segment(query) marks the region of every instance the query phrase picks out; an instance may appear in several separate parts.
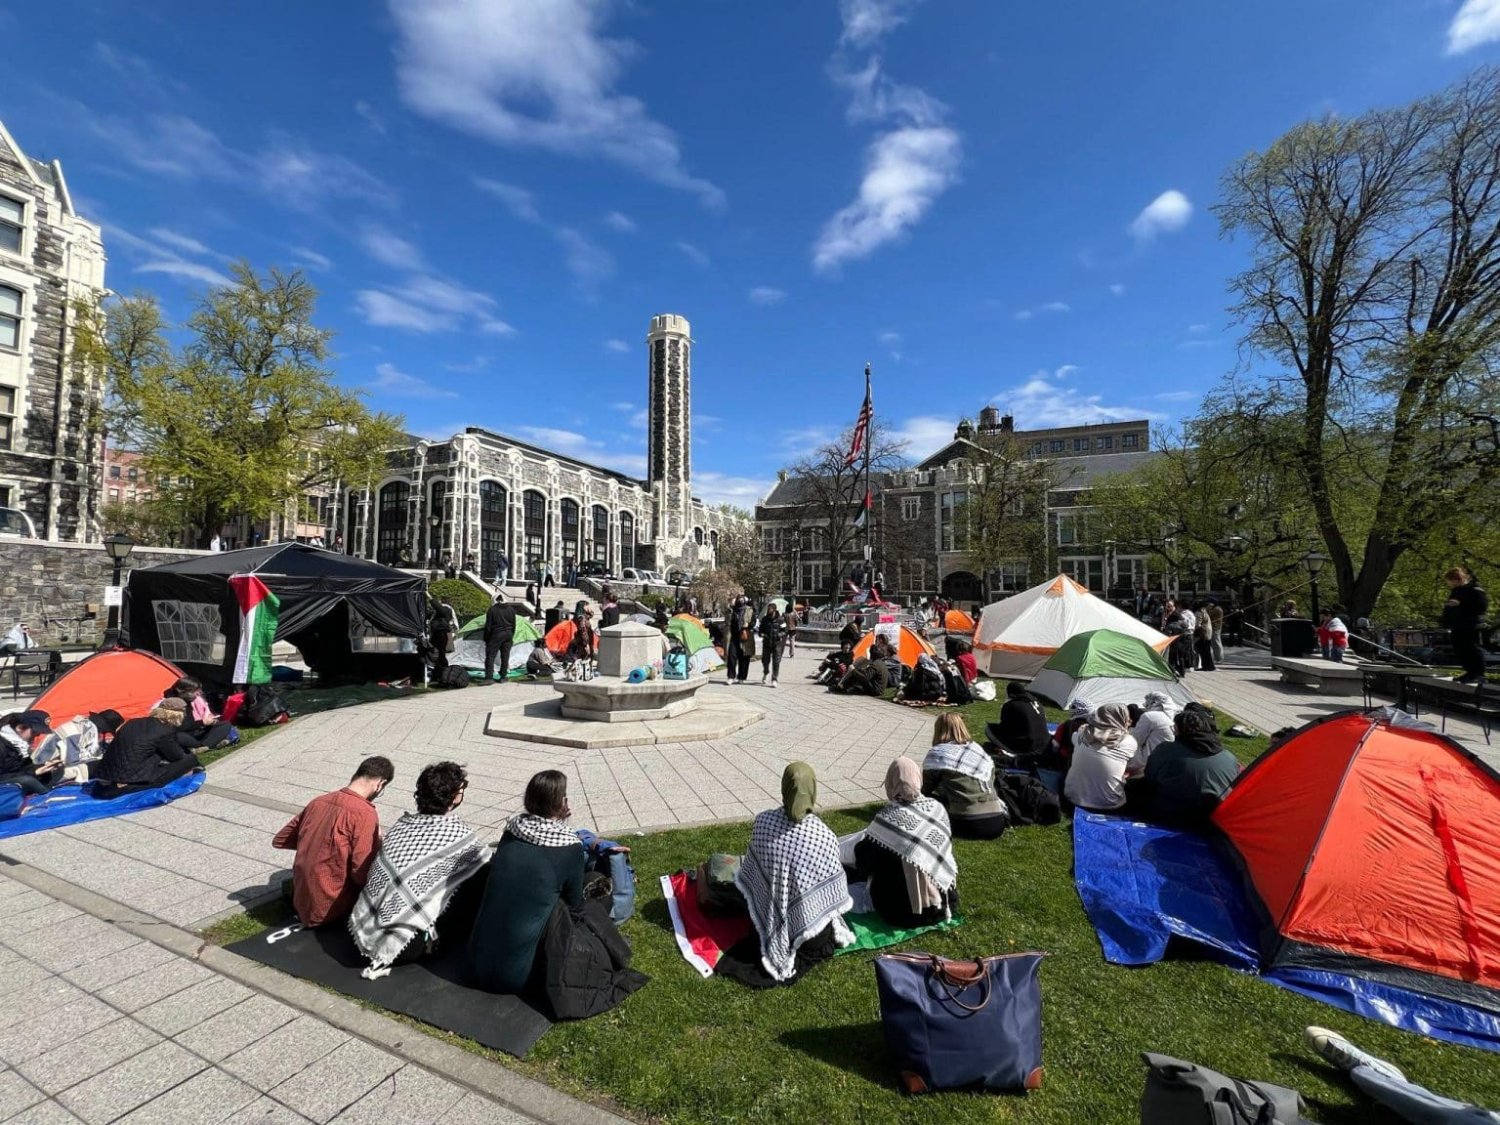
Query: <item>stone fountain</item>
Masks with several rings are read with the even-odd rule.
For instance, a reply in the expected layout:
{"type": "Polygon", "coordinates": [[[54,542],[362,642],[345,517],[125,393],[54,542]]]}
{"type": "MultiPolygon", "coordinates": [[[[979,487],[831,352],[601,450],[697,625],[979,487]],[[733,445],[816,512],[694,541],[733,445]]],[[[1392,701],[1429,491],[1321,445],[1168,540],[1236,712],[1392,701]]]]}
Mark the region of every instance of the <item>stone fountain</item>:
{"type": "Polygon", "coordinates": [[[641,623],[625,622],[599,631],[598,674],[587,680],[554,679],[553,689],[561,694],[561,713],[564,718],[595,722],[624,723],[673,718],[697,709],[697,692],[708,683],[708,677],[694,674],[680,680],[657,678],[631,684],[627,676],[637,667],[659,667],[665,654],[664,638],[656,628],[641,623]]]}

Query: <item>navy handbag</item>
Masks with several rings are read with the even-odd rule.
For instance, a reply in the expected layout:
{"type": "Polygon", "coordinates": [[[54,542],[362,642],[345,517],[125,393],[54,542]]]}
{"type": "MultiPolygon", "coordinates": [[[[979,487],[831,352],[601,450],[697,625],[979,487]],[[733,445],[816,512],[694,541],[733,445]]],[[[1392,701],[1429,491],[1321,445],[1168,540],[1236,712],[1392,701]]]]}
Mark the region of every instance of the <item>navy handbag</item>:
{"type": "Polygon", "coordinates": [[[1009,1091],[1038,1089],[1042,1080],[1042,1039],[1039,970],[1042,954],[1024,953],[959,962],[923,953],[881,955],[874,961],[885,1040],[908,1093],[967,1087],[1009,1091]]]}

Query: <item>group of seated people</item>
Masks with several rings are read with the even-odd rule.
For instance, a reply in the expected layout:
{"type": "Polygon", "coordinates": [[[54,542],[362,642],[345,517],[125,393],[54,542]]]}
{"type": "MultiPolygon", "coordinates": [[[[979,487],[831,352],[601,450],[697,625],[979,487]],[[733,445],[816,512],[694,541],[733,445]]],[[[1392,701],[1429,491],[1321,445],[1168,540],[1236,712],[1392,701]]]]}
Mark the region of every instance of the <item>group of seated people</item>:
{"type": "Polygon", "coordinates": [[[615,971],[588,982],[596,1006],[616,1003],[630,954],[604,910],[585,910],[586,855],[579,835],[571,829],[566,775],[551,769],[532,776],[524,793],[523,810],[508,821],[497,845],[488,843],[458,815],[469,782],[464,767],[450,760],[426,765],[415,782],[415,812],[405,812],[383,835],[374,803],[394,778],[394,765],[384,756],[364,759],[346,788],[316,798],[273,838],[273,847],[296,850],[290,890],[293,909],[305,926],[344,925],[367,963],[362,975],[377,980],[398,966],[432,955],[442,942],[460,948],[465,983],[481,990],[547,999],[560,1019],[592,1014],[593,1010],[565,1010],[549,983],[564,975],[555,950],[588,958],[588,942],[599,942],[607,957],[592,959],[588,973],[597,978],[597,965],[614,963],[615,971]]]}
{"type": "Polygon", "coordinates": [[[203,694],[202,683],[191,677],[183,677],[142,717],[126,720],[113,708],[76,716],[54,729],[50,714],[39,710],[17,712],[0,718],[0,784],[15,784],[27,796],[45,794],[60,783],[94,781],[93,796],[102,800],[159,787],[202,766],[195,751],[226,745],[238,739],[236,730],[212,711],[203,694]]]}
{"type": "Polygon", "coordinates": [[[1039,703],[1019,683],[1011,683],[999,722],[988,727],[989,735],[1008,764],[1031,770],[1040,780],[1074,807],[1097,812],[1119,812],[1171,826],[1198,827],[1204,825],[1241,769],[1237,758],[1222,745],[1212,710],[1194,701],[1177,710],[1165,692],[1147,692],[1140,706],[1112,702],[1094,706],[1081,699],[1070,704],[1070,717],[1049,736],[1039,703]]]}
{"type": "Polygon", "coordinates": [[[835,693],[880,696],[889,688],[900,689],[902,701],[922,703],[969,702],[972,697],[966,688],[978,679],[977,666],[970,643],[959,640],[952,645],[952,660],[941,662],[927,653],[920,654],[909,669],[900,657],[897,647],[885,637],[876,635],[866,656],[855,658],[851,645],[841,645],[840,649],[829,653],[810,677],[835,693]]]}

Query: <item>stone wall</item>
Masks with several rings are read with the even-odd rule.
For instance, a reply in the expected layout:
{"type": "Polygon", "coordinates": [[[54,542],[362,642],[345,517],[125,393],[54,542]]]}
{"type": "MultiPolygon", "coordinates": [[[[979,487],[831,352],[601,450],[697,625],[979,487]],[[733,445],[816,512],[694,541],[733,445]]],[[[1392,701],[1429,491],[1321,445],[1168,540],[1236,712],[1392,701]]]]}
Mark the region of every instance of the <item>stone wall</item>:
{"type": "MultiPolygon", "coordinates": [[[[98,645],[107,619],[103,593],[112,576],[112,563],[101,546],[0,538],[0,635],[20,621],[26,622],[37,646],[98,645]],[[92,607],[94,617],[84,617],[92,607]]],[[[207,553],[136,546],[121,577],[127,583],[131,568],[175,562],[207,553]]]]}

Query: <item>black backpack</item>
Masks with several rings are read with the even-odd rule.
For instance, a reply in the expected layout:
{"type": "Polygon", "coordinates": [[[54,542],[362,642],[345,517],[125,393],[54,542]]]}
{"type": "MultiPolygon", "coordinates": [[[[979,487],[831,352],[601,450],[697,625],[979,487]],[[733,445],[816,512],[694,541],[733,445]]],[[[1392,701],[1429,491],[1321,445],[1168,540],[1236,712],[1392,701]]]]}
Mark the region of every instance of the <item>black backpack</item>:
{"type": "Polygon", "coordinates": [[[947,702],[951,704],[960,705],[967,704],[973,701],[973,696],[969,686],[959,671],[950,664],[944,664],[943,669],[947,702]]]}
{"type": "Polygon", "coordinates": [[[288,703],[276,690],[268,685],[250,685],[245,692],[246,698],[237,719],[239,725],[251,727],[267,726],[287,721],[290,717],[288,703]]]}
{"type": "Polygon", "coordinates": [[[1061,821],[1060,799],[1036,778],[1008,772],[997,772],[995,779],[996,794],[1006,806],[1010,824],[1015,825],[1054,825],[1061,821]]]}
{"type": "Polygon", "coordinates": [[[466,667],[450,663],[439,675],[436,686],[446,689],[467,688],[470,684],[470,677],[466,667]]]}

